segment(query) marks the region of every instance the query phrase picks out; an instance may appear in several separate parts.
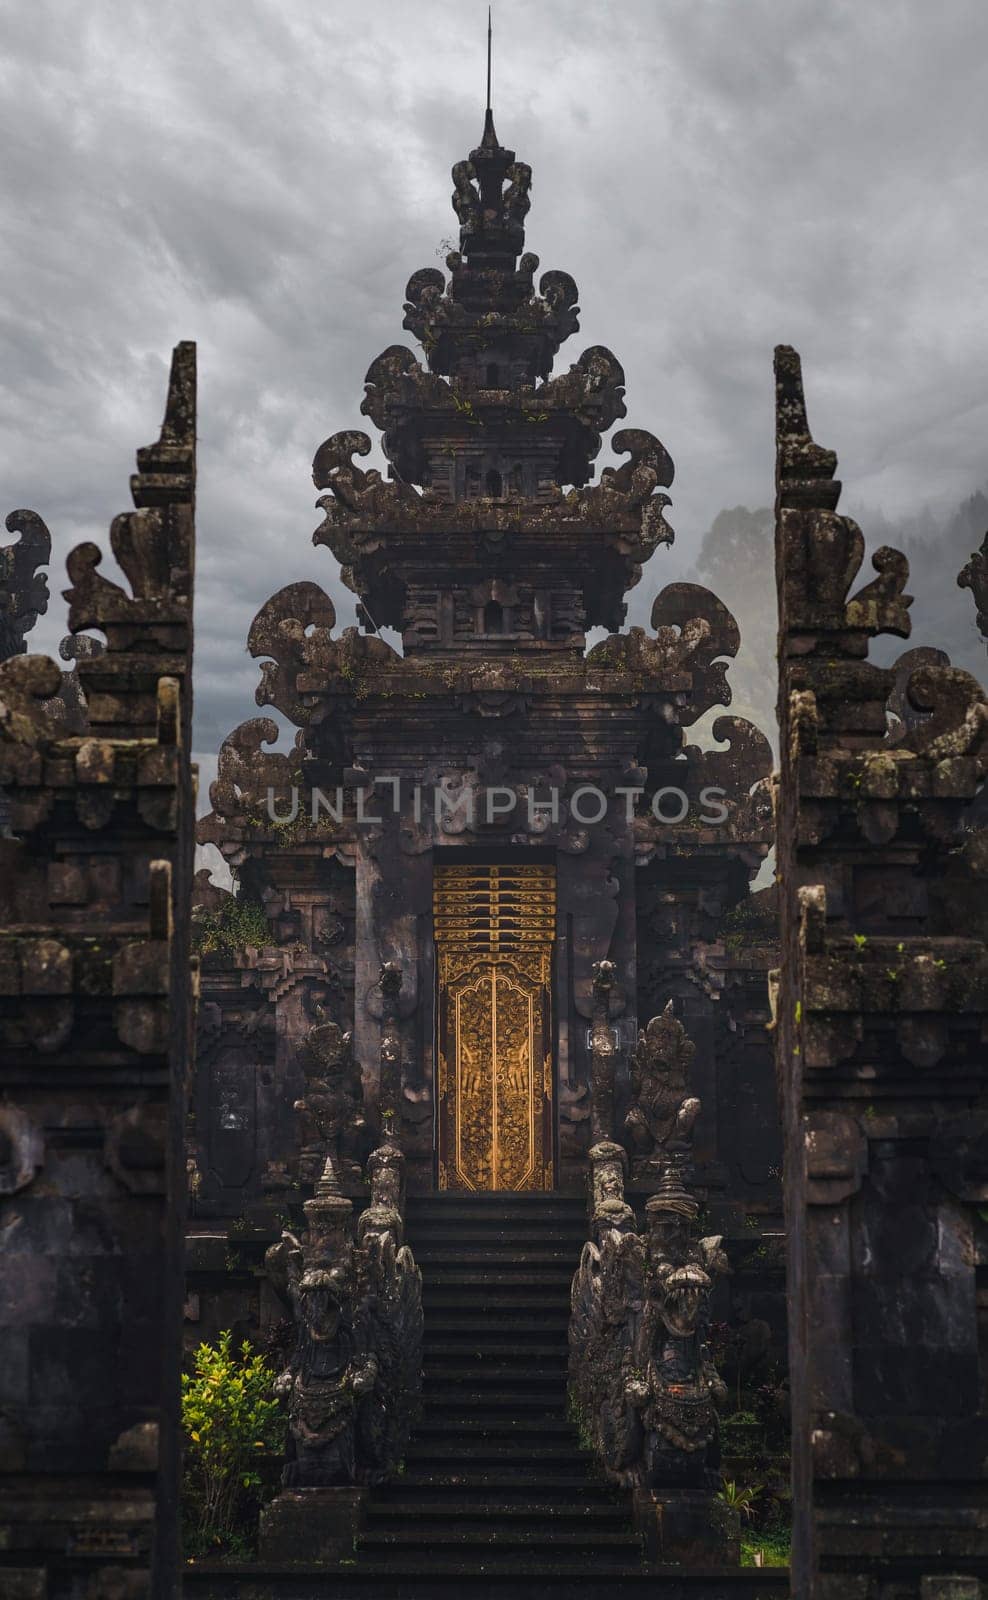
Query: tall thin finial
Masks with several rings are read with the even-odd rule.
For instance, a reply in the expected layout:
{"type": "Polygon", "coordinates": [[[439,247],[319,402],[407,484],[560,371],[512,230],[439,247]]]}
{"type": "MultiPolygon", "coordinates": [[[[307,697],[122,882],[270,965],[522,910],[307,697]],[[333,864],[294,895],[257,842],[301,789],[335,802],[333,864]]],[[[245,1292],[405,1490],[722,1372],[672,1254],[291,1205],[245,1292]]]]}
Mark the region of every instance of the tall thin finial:
{"type": "Polygon", "coordinates": [[[493,151],[499,148],[497,137],[494,127],[491,100],[492,46],[492,24],[491,5],[488,10],[487,69],[487,102],[486,106],[484,130],[480,148],[493,151]]]}

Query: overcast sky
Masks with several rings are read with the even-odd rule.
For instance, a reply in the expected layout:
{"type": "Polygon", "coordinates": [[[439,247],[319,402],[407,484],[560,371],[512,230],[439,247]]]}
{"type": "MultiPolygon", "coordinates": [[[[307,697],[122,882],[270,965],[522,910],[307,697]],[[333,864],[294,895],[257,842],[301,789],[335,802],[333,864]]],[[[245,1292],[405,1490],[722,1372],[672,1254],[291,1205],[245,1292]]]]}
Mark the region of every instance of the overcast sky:
{"type": "MultiPolygon", "coordinates": [[[[449,171],[482,133],[486,5],[474,0],[98,0],[8,0],[0,5],[3,87],[2,506],[36,508],[56,537],[51,590],[62,590],[65,552],[82,537],[105,540],[111,515],[126,508],[133,451],[158,431],[170,346],[183,337],[199,342],[201,440],[198,557],[197,747],[206,754],[254,707],[257,668],[243,650],[249,621],[274,588],[315,577],[353,617],[329,551],[313,549],[312,453],[330,432],[358,425],[365,369],[385,345],[413,342],[401,329],[403,287],[414,268],[438,265],[456,230],[449,171]]],[[[849,509],[880,508],[888,515],[952,506],[988,478],[988,7],[980,0],[625,0],[496,0],[495,107],[498,135],[535,169],[526,241],[544,267],[570,270],[581,288],[582,330],[559,357],[564,368],[589,343],[609,345],[627,372],[628,425],[657,432],[674,456],[674,553],[659,552],[635,596],[637,610],[686,563],[721,507],[771,501],[774,343],[801,349],[815,437],[838,450],[849,509]]],[[[64,630],[64,606],[56,599],[32,644],[51,649],[64,630]]]]}

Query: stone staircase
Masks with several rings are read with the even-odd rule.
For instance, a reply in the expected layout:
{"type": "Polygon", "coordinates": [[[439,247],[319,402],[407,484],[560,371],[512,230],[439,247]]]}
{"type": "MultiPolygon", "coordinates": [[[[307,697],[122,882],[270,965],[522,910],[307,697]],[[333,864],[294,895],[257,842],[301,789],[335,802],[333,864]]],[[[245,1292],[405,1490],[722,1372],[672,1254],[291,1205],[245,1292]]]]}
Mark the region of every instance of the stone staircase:
{"type": "Polygon", "coordinates": [[[649,1600],[783,1600],[789,1593],[787,1572],[718,1568],[648,1567],[631,1521],[629,1498],[600,1479],[566,1414],[569,1289],[586,1234],[585,1208],[581,1198],[538,1193],[469,1195],[450,1193],[409,1199],[405,1230],[423,1272],[425,1317],[424,1406],[399,1473],[391,1483],[371,1490],[353,1555],[332,1570],[295,1565],[202,1563],[184,1573],[183,1592],[190,1600],[432,1600],[611,1600],[626,1595],[649,1600]]]}
{"type": "Polygon", "coordinates": [[[400,1570],[427,1564],[430,1572],[454,1571],[463,1578],[508,1573],[533,1577],[550,1572],[578,1586],[591,1569],[596,1578],[623,1577],[641,1573],[641,1543],[631,1526],[628,1502],[593,1476],[591,1461],[566,1414],[567,1334],[570,1284],[586,1233],[585,1208],[581,1199],[540,1194],[463,1194],[458,1192],[410,1200],[406,1230],[424,1278],[425,1342],[423,1415],[413,1433],[403,1470],[391,1485],[371,1493],[357,1559],[400,1570]]]}

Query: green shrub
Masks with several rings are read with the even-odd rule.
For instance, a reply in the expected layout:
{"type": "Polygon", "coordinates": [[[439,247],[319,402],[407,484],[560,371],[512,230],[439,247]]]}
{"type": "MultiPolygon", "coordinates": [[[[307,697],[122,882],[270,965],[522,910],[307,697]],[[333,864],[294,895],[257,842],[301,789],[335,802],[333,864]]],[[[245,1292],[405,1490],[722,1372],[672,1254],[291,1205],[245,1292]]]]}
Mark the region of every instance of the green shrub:
{"type": "Polygon", "coordinates": [[[791,1532],[787,1529],[778,1529],[768,1532],[743,1534],[741,1542],[741,1566],[789,1567],[791,1558],[791,1532]],[[760,1555],[761,1560],[756,1562],[756,1555],[760,1555]]]}
{"type": "Polygon", "coordinates": [[[739,1485],[736,1481],[722,1478],[722,1488],[717,1495],[717,1499],[740,1514],[743,1519],[749,1520],[754,1516],[755,1503],[763,1491],[763,1485],[739,1485]]]}
{"type": "Polygon", "coordinates": [[[194,910],[192,920],[192,945],[194,953],[203,956],[219,952],[233,954],[249,947],[260,948],[272,942],[273,936],[263,908],[259,902],[232,895],[222,902],[220,910],[210,912],[200,906],[194,910]]]}
{"type": "Polygon", "coordinates": [[[182,1375],[182,1421],[185,1439],[183,1492],[187,1552],[202,1554],[220,1547],[240,1555],[248,1537],[246,1532],[274,1460],[282,1455],[286,1424],[281,1403],[271,1394],[276,1371],[244,1341],[238,1353],[231,1349],[231,1331],[221,1332],[217,1345],[201,1344],[194,1354],[194,1372],[182,1375]]]}

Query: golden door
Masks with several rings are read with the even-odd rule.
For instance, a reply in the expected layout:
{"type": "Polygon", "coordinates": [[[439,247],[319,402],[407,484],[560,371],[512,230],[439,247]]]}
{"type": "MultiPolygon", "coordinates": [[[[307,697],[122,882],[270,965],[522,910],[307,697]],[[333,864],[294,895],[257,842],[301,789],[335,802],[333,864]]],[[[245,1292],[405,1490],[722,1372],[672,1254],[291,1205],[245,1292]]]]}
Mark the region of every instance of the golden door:
{"type": "Polygon", "coordinates": [[[434,886],[434,919],[438,974],[439,1188],[494,1191],[553,1188],[550,996],[551,962],[555,923],[555,869],[550,866],[482,866],[438,866],[434,886]]]}

